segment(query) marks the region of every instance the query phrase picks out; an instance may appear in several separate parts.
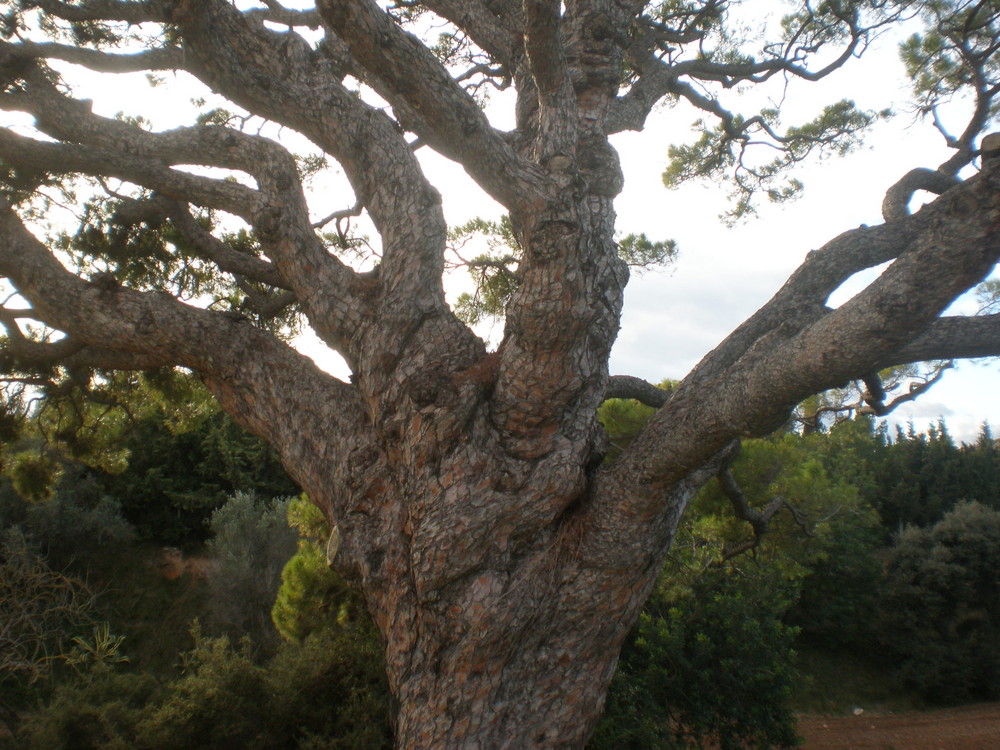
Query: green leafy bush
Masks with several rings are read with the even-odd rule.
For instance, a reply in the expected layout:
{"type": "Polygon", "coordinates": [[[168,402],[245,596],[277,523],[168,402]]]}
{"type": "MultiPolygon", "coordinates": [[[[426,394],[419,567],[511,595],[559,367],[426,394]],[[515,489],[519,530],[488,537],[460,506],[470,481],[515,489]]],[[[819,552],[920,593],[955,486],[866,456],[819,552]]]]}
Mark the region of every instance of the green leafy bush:
{"type": "Polygon", "coordinates": [[[158,696],[161,688],[156,678],[148,674],[119,672],[102,665],[92,670],[88,675],[59,685],[50,701],[42,708],[26,717],[18,730],[14,747],[24,750],[132,750],[140,747],[137,728],[158,696]]]}
{"type": "Polygon", "coordinates": [[[234,644],[228,637],[208,638],[194,628],[195,647],[185,655],[182,675],[162,684],[147,674],[117,672],[102,663],[59,688],[50,704],[26,718],[17,735],[17,747],[22,750],[168,750],[191,748],[206,750],[377,750],[392,746],[388,717],[389,700],[377,645],[347,630],[317,634],[300,643],[285,643],[271,662],[258,666],[252,657],[253,650],[248,638],[234,644]]]}
{"type": "Polygon", "coordinates": [[[959,504],[930,529],[908,528],[901,533],[888,561],[880,627],[883,648],[892,658],[902,685],[928,702],[948,704],[1000,698],[1000,588],[996,574],[1000,564],[1000,513],[974,502],[959,504]]]}
{"type": "Polygon", "coordinates": [[[796,745],[795,722],[787,703],[794,677],[792,645],[796,631],[781,622],[781,615],[788,605],[788,588],[782,580],[763,571],[753,578],[737,575],[734,571],[715,568],[705,572],[686,591],[662,590],[652,597],[621,654],[618,670],[609,690],[605,714],[590,741],[589,750],[634,750],[713,747],[729,750],[796,745]]]}
{"type": "Polygon", "coordinates": [[[211,596],[209,603],[212,626],[230,635],[247,634],[258,647],[271,648],[277,645],[277,634],[270,618],[270,610],[281,582],[282,569],[295,550],[297,533],[286,523],[288,499],[269,502],[250,494],[238,492],[211,515],[212,538],[207,548],[214,561],[207,574],[211,596]]]}
{"type": "Polygon", "coordinates": [[[288,504],[288,522],[300,535],[297,550],[281,572],[281,583],[271,613],[274,624],[284,638],[300,642],[310,634],[337,626],[356,624],[363,628],[372,629],[363,601],[329,566],[326,556],[325,545],[330,533],[329,525],[319,510],[303,495],[288,504]]]}

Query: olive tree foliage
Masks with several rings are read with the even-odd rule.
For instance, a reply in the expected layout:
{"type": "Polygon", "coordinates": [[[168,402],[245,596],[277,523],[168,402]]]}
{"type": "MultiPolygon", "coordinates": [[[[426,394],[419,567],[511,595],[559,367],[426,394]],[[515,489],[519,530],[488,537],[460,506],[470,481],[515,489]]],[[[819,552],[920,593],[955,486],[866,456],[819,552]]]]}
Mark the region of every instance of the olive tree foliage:
{"type": "Polygon", "coordinates": [[[98,396],[115,371],[182,367],[195,373],[236,421],[267,440],[331,526],[328,554],[345,579],[362,592],[383,639],[399,746],[580,747],[596,723],[621,644],[653,586],[684,509],[696,490],[724,467],[737,440],[769,433],[810,395],[857,380],[884,406],[879,373],[894,365],[1000,354],[1000,316],[940,317],[955,298],[987,277],[1000,254],[1000,174],[987,133],[998,112],[997,8],[992,2],[870,0],[788,3],[759,35],[742,33],[747,8],[721,0],[484,0],[261,2],[214,0],[28,0],[0,3],[0,108],[30,116],[0,133],[0,275],[10,292],[2,304],[5,424],[33,409],[32,400],[98,396]],[[723,180],[733,187],[733,219],[752,212],[759,197],[783,201],[800,190],[788,168],[809,157],[852,149],[878,114],[835,101],[806,122],[786,123],[780,108],[747,109],[736,95],[742,90],[820,80],[862,54],[877,33],[904,19],[922,25],[904,49],[920,111],[941,130],[954,155],[940,165],[917,164],[885,195],[883,224],[850,229],[809,254],[778,292],[667,394],[634,378],[609,375],[608,359],[619,325],[630,262],[669,258],[673,246],[638,236],[618,242],[613,201],[625,180],[610,136],[643,127],[661,103],[683,102],[702,113],[692,143],[669,145],[664,181],[723,180]],[[478,262],[500,280],[483,314],[502,308],[505,332],[492,351],[447,304],[442,274],[464,255],[417,155],[426,148],[456,162],[507,213],[507,223],[471,229],[510,234],[512,252],[478,262]],[[169,84],[183,78],[206,104],[185,126],[164,130],[129,101],[111,118],[83,97],[80,71],[108,75],[139,72],[169,84]],[[640,398],[657,408],[652,418],[612,461],[596,411],[611,396],[640,398]],[[322,372],[287,342],[303,326],[347,361],[349,382],[322,372]],[[886,263],[879,279],[834,310],[826,300],[851,274],[886,263]],[[507,90],[505,126],[481,105],[493,90],[507,90]],[[966,124],[948,127],[939,107],[950,99],[965,105],[966,124]],[[350,188],[309,189],[310,180],[340,173],[350,188]],[[907,207],[917,189],[939,196],[914,214],[907,207]],[[350,224],[362,213],[372,229],[364,238],[350,224]],[[68,232],[55,218],[68,208],[77,224],[68,232]]]}

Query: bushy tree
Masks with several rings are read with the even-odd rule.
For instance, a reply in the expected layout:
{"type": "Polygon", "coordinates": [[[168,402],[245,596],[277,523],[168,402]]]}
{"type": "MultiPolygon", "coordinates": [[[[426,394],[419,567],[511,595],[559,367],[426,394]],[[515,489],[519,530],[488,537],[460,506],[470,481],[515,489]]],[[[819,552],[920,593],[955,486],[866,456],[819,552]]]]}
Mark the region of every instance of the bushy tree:
{"type": "Polygon", "coordinates": [[[32,122],[0,130],[0,276],[13,291],[0,307],[9,413],[19,413],[31,388],[51,404],[101,400],[115,372],[180,367],[194,372],[239,424],[267,440],[341,540],[333,564],[363,594],[383,639],[400,746],[582,746],[597,720],[620,646],[641,612],[689,500],[726,462],[735,439],[767,435],[809,395],[861,379],[875,405],[886,406],[879,373],[896,364],[997,354],[998,315],[940,317],[955,299],[989,274],[1000,254],[997,147],[982,137],[996,117],[998,9],[991,3],[854,1],[789,4],[786,15],[749,38],[736,4],[714,1],[496,0],[402,2],[321,0],[294,8],[212,0],[6,0],[0,4],[0,108],[29,114],[32,122]],[[922,25],[904,51],[921,113],[964,95],[972,105],[965,125],[954,134],[933,118],[954,153],[944,163],[904,174],[885,196],[882,224],[852,228],[810,253],[774,297],[714,349],[665,399],[635,380],[609,377],[608,360],[621,318],[630,255],[669,254],[669,245],[616,241],[614,201],[625,181],[611,136],[643,128],[660,102],[682,102],[700,112],[693,141],[669,147],[665,183],[724,179],[733,187],[734,216],[752,213],[757,196],[786,200],[802,187],[786,170],[811,155],[844,153],[881,114],[836,101],[798,123],[774,106],[753,106],[794,81],[823,79],[862,52],[880,31],[914,15],[922,25]],[[505,307],[503,339],[493,351],[450,309],[442,280],[451,241],[440,197],[414,152],[426,147],[458,163],[505,212],[519,252],[509,285],[494,296],[505,307]],[[109,118],[74,85],[79,67],[99,72],[146,72],[161,86],[190,81],[199,100],[187,126],[166,130],[137,110],[109,118]],[[596,412],[607,396],[652,397],[657,414],[612,462],[596,412]],[[351,379],[333,378],[287,343],[306,324],[348,364],[351,379]],[[834,310],[826,301],[847,277],[886,264],[878,279],[834,310]],[[372,253],[361,259],[349,218],[362,213],[370,220],[372,253]],[[480,105],[492,88],[510,91],[502,127],[480,105]],[[308,192],[307,181],[339,171],[351,190],[308,192]],[[56,205],[72,205],[78,226],[68,231],[48,222],[56,205]],[[911,215],[909,200],[921,188],[939,196],[911,215]],[[740,101],[736,93],[764,87],[763,95],[740,101]]]}
{"type": "Polygon", "coordinates": [[[136,743],[137,727],[160,696],[161,686],[156,678],[148,674],[137,674],[101,668],[94,671],[85,678],[60,684],[45,705],[26,715],[10,745],[11,749],[40,750],[47,748],[58,750],[73,748],[80,750],[134,750],[140,746],[136,743]]]}
{"type": "MultiPolygon", "coordinates": [[[[107,493],[119,499],[123,514],[136,528],[141,538],[165,544],[180,545],[203,541],[208,537],[210,516],[235,492],[254,493],[267,498],[288,496],[299,491],[281,467],[274,452],[267,444],[236,426],[218,407],[204,388],[180,376],[170,380],[170,387],[155,400],[156,407],[114,426],[114,436],[127,455],[127,461],[115,473],[101,472],[96,477],[107,493]]],[[[147,397],[154,388],[140,387],[140,395],[147,397]]]]}
{"type": "Polygon", "coordinates": [[[56,486],[51,498],[43,502],[28,502],[16,493],[0,491],[0,523],[11,526],[16,525],[43,553],[54,567],[61,568],[72,565],[77,569],[83,568],[106,548],[130,544],[136,537],[135,530],[122,515],[121,505],[117,499],[105,493],[100,484],[89,469],[78,464],[65,471],[56,486]]]}
{"type": "Polygon", "coordinates": [[[1000,512],[975,503],[960,503],[931,528],[909,527],[901,533],[889,559],[881,604],[881,631],[883,648],[892,655],[895,671],[904,686],[929,702],[944,703],[996,699],[1000,694],[1000,589],[997,585],[997,570],[1000,563],[1000,512]]]}
{"type": "Polygon", "coordinates": [[[299,537],[295,554],[288,561],[281,573],[281,585],[270,614],[278,631],[287,640],[300,642],[315,633],[358,625],[361,636],[374,637],[369,619],[360,598],[329,565],[328,554],[337,552],[330,549],[330,526],[319,510],[304,497],[298,497],[288,505],[288,520],[291,527],[297,530],[299,537]]]}
{"type": "Polygon", "coordinates": [[[795,591],[777,570],[758,568],[749,574],[732,569],[715,568],[700,576],[688,590],[680,591],[669,586],[654,593],[626,643],[608,695],[608,707],[588,747],[594,750],[645,750],[649,748],[756,748],[789,747],[796,744],[795,720],[788,703],[795,675],[793,666],[795,629],[783,624],[782,617],[795,591]]]}
{"type": "Polygon", "coordinates": [[[210,524],[213,536],[206,547],[213,561],[208,573],[210,622],[212,626],[232,635],[245,634],[258,646],[271,649],[277,642],[277,633],[271,620],[270,611],[281,584],[282,570],[296,549],[296,534],[286,521],[290,499],[269,501],[247,493],[238,493],[212,514],[210,524]]]}
{"type": "Polygon", "coordinates": [[[161,681],[149,674],[117,670],[103,664],[70,681],[63,681],[47,704],[26,717],[15,738],[16,747],[31,750],[126,750],[167,750],[171,748],[274,750],[374,750],[392,746],[388,719],[388,693],[376,643],[358,640],[350,633],[325,632],[295,644],[286,643],[268,663],[257,663],[249,639],[233,642],[228,637],[208,638],[195,628],[193,648],[184,654],[182,674],[161,681]]]}

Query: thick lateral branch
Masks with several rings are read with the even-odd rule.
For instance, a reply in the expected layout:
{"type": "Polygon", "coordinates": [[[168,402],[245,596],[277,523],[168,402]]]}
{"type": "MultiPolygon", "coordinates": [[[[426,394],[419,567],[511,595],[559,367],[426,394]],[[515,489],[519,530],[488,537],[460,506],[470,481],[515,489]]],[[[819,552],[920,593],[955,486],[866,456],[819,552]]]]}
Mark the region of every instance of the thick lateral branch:
{"type": "Polygon", "coordinates": [[[940,195],[960,183],[956,177],[925,168],[919,168],[910,171],[887,191],[882,206],[882,214],[886,222],[892,222],[910,215],[909,203],[915,193],[919,190],[924,190],[940,195]]]}
{"type": "Polygon", "coordinates": [[[515,59],[520,27],[512,25],[505,26],[502,18],[497,17],[482,0],[432,0],[422,4],[466,33],[477,45],[494,59],[505,66],[512,67],[515,59]]]}
{"type": "Polygon", "coordinates": [[[68,21],[115,20],[138,24],[145,22],[163,22],[169,19],[170,6],[174,3],[163,0],[148,0],[144,2],[123,2],[119,0],[86,0],[72,5],[54,0],[37,0],[34,4],[46,12],[68,21]]]}
{"type": "Polygon", "coordinates": [[[576,126],[575,107],[575,98],[567,64],[563,51],[564,46],[561,31],[560,1],[556,0],[526,0],[524,4],[525,10],[525,45],[531,70],[538,92],[539,102],[542,108],[541,125],[542,136],[564,141],[566,136],[559,133],[576,126]]]}
{"type": "Polygon", "coordinates": [[[658,387],[640,378],[620,375],[618,376],[610,376],[605,394],[606,399],[616,398],[621,399],[634,399],[646,405],[658,408],[662,406],[669,400],[671,392],[658,387]]]}
{"type": "Polygon", "coordinates": [[[244,219],[256,229],[280,273],[280,279],[264,262],[242,259],[198,227],[182,209],[171,210],[171,217],[200,250],[226,270],[253,278],[294,290],[324,341],[344,352],[350,333],[359,326],[366,307],[358,292],[359,276],[327,252],[311,227],[307,206],[293,157],[280,145],[268,139],[217,126],[200,126],[150,133],[123,122],[93,115],[88,106],[61,95],[32,63],[27,70],[15,44],[3,46],[13,79],[25,81],[25,89],[0,100],[0,104],[33,113],[42,132],[72,143],[43,143],[6,131],[0,132],[0,152],[9,162],[62,174],[68,171],[119,177],[153,189],[167,197],[222,209],[244,219]],[[243,170],[256,179],[260,191],[229,181],[202,177],[169,167],[173,164],[193,164],[243,170]]]}
{"type": "MultiPolygon", "coordinates": [[[[945,320],[934,321],[954,299],[986,276],[1000,257],[1000,169],[987,169],[922,209],[919,213],[881,230],[907,236],[906,249],[872,285],[835,311],[805,314],[809,300],[794,293],[793,280],[752,320],[771,323],[752,332],[745,326],[737,340],[729,339],[675,389],[674,394],[606,474],[608,494],[622,497],[620,507],[594,509],[606,527],[628,526],[627,518],[654,516],[663,492],[704,464],[735,437],[762,435],[780,425],[794,405],[810,394],[843,384],[887,364],[898,363],[920,329],[936,332],[924,342],[937,345],[911,349],[905,360],[923,360],[953,356],[939,336],[958,330],[945,320]]],[[[799,278],[799,288],[823,288],[830,271],[821,263],[816,278],[799,278]]],[[[995,344],[995,319],[980,323],[965,318],[969,330],[982,325],[995,344]]],[[[988,352],[968,347],[966,355],[988,352]]],[[[873,253],[859,247],[859,253],[870,258],[873,253]]],[[[814,253],[803,266],[817,263],[814,253]]]]}
{"type": "Polygon", "coordinates": [[[757,344],[762,337],[775,330],[782,329],[791,335],[831,311],[825,306],[826,298],[855,273],[894,259],[904,252],[926,223],[919,215],[892,227],[884,225],[852,229],[838,236],[818,250],[811,251],[774,297],[730,334],[726,339],[701,361],[687,379],[706,380],[719,375],[757,344]]]}
{"type": "MultiPolygon", "coordinates": [[[[383,281],[396,297],[419,294],[439,285],[446,232],[439,193],[428,183],[398,126],[384,113],[368,105],[342,85],[343,70],[322,52],[314,52],[297,34],[283,34],[263,29],[222,0],[199,2],[184,25],[186,69],[236,103],[264,117],[297,130],[333,156],[341,164],[361,203],[366,207],[383,241],[383,281]],[[424,222],[412,222],[414,215],[426,218],[424,222]]],[[[438,296],[444,306],[443,289],[438,296]]]]}
{"type": "Polygon", "coordinates": [[[250,222],[262,207],[261,196],[257,191],[232,182],[223,182],[172,169],[148,160],[128,156],[117,150],[67,144],[43,142],[15,134],[9,130],[0,130],[0,155],[8,163],[59,174],[76,173],[114,177],[158,190],[165,194],[229,212],[250,222]]]}
{"type": "Polygon", "coordinates": [[[1000,314],[978,316],[954,316],[944,317],[934,322],[921,334],[905,346],[884,356],[878,363],[879,368],[900,364],[943,359],[956,359],[1000,356],[1000,314]]]}
{"type": "Polygon", "coordinates": [[[188,208],[178,202],[156,196],[148,203],[157,215],[148,217],[154,222],[160,217],[167,219],[204,258],[216,264],[221,270],[257,281],[278,288],[288,288],[288,284],[274,265],[266,260],[247,254],[235,250],[206,230],[191,214],[188,208]]]}
{"type": "Polygon", "coordinates": [[[5,326],[8,332],[7,351],[15,357],[17,365],[22,367],[43,368],[58,366],[64,366],[70,369],[79,368],[89,368],[111,370],[148,370],[173,364],[164,354],[126,352],[83,345],[69,336],[52,343],[37,342],[13,335],[14,327],[5,326]]]}
{"type": "Polygon", "coordinates": [[[17,47],[23,55],[44,59],[56,59],[80,65],[97,72],[118,73],[136,72],[154,70],[174,70],[183,68],[183,50],[173,47],[166,47],[148,50],[140,53],[116,54],[90,49],[55,43],[20,42],[17,47]]]}
{"type": "Polygon", "coordinates": [[[454,80],[423,44],[405,32],[374,4],[365,0],[332,1],[321,0],[318,5],[325,19],[347,44],[354,59],[374,76],[373,83],[382,87],[379,93],[391,102],[403,102],[414,111],[429,131],[418,134],[440,153],[461,163],[486,191],[510,210],[530,201],[537,190],[538,177],[527,162],[522,161],[492,126],[473,98],[454,80]]]}

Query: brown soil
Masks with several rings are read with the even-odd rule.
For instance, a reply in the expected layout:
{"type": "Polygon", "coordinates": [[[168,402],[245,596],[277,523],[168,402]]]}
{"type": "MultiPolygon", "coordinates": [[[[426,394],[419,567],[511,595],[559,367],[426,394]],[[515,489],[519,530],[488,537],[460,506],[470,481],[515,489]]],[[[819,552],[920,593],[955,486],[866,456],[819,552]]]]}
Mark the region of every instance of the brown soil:
{"type": "Polygon", "coordinates": [[[194,578],[201,579],[207,578],[209,568],[212,566],[213,562],[210,558],[202,554],[189,557],[185,556],[180,549],[173,547],[164,547],[155,556],[154,564],[164,578],[168,580],[175,580],[184,575],[189,575],[194,578]]]}
{"type": "Polygon", "coordinates": [[[805,750],[1000,750],[1000,704],[994,703],[917,713],[881,714],[863,714],[856,716],[801,716],[798,725],[799,734],[803,737],[805,750]]]}

